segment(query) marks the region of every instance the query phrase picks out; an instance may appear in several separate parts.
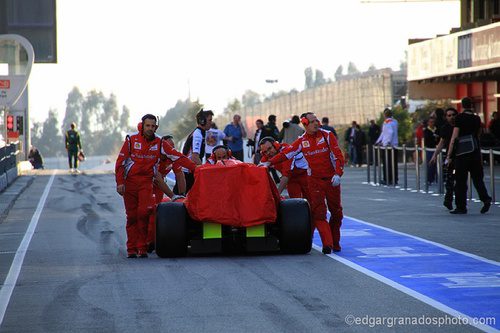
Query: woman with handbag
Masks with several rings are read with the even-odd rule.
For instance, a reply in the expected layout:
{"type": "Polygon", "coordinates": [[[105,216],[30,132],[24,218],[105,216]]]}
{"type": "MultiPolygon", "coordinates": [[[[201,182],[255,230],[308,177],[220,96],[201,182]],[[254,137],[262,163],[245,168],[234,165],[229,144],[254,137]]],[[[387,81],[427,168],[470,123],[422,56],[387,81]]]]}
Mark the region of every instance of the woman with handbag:
{"type": "Polygon", "coordinates": [[[455,189],[455,197],[456,209],[449,212],[453,214],[467,214],[466,202],[468,175],[469,173],[481,201],[483,202],[483,206],[480,212],[483,214],[487,212],[491,205],[491,198],[488,194],[483,179],[484,175],[483,170],[481,154],[479,143],[479,135],[481,130],[480,119],[474,112],[472,99],[468,97],[463,97],[462,102],[463,112],[457,115],[454,128],[447,155],[447,163],[451,162],[452,158],[451,152],[455,151],[455,176],[456,180],[455,189]]]}

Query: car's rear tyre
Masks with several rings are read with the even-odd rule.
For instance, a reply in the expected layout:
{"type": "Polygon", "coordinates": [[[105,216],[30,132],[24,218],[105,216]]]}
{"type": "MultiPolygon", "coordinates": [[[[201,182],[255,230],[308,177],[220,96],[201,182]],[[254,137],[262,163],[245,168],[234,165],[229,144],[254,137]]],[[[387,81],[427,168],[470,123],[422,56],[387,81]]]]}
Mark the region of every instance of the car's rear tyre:
{"type": "Polygon", "coordinates": [[[280,229],[279,234],[279,241],[280,249],[283,253],[296,254],[303,254],[311,252],[312,242],[311,216],[308,202],[306,200],[294,198],[295,199],[285,199],[280,202],[278,219],[280,229]]]}
{"type": "Polygon", "coordinates": [[[171,257],[181,257],[186,255],[187,251],[187,223],[186,219],[187,215],[186,209],[183,203],[179,202],[165,202],[159,204],[157,208],[156,221],[156,252],[158,256],[162,258],[171,257]]]}

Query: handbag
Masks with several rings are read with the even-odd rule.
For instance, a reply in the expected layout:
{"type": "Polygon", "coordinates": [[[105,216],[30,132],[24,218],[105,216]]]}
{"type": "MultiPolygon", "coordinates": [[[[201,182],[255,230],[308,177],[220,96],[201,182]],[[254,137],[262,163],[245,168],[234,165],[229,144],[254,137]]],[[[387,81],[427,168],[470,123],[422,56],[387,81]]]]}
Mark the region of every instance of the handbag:
{"type": "Polygon", "coordinates": [[[477,149],[478,147],[475,138],[471,135],[468,135],[460,137],[456,140],[458,140],[457,147],[455,155],[458,156],[471,153],[477,149]]]}
{"type": "Polygon", "coordinates": [[[78,160],[81,162],[85,161],[85,156],[83,152],[84,151],[80,151],[77,156],[78,160]]]}

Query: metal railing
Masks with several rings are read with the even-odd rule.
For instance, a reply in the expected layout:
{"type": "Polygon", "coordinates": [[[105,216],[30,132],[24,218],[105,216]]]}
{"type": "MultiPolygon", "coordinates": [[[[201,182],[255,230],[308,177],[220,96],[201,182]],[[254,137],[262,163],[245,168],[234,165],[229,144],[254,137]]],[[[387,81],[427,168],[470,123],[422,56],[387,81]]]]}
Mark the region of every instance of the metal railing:
{"type": "MultiPolygon", "coordinates": [[[[436,148],[416,147],[409,147],[403,145],[395,147],[371,146],[366,146],[367,176],[367,183],[374,185],[384,185],[418,192],[443,194],[444,190],[443,163],[444,165],[443,150],[438,154],[436,164],[436,189],[431,192],[430,188],[427,164],[427,152],[435,152],[436,148]],[[410,187],[409,183],[409,179],[414,177],[415,187],[410,187]],[[402,167],[402,184],[398,178],[399,171],[402,167]],[[382,172],[384,172],[386,182],[382,181],[382,172]],[[390,166],[396,165],[397,169],[390,166]],[[423,181],[423,189],[420,187],[423,181]]],[[[487,161],[488,167],[488,173],[485,169],[485,175],[489,177],[489,186],[488,190],[493,202],[497,202],[495,179],[495,156],[500,156],[500,151],[492,149],[481,149],[483,161],[487,161]]],[[[468,188],[468,198],[472,200],[472,181],[469,173],[468,188]]]]}
{"type": "Polygon", "coordinates": [[[20,157],[20,142],[15,142],[5,146],[0,147],[0,191],[2,191],[10,184],[14,181],[17,176],[17,163],[20,157]]]}

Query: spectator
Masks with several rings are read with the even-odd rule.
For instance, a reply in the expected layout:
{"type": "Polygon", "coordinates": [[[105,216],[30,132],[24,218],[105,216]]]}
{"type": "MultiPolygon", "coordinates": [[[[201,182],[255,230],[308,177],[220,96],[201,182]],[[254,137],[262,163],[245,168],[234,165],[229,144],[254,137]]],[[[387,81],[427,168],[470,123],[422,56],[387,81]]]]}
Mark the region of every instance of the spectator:
{"type": "MultiPolygon", "coordinates": [[[[424,147],[433,149],[436,148],[437,144],[439,140],[438,130],[436,126],[436,118],[428,118],[427,125],[423,131],[424,137],[423,139],[424,147]]],[[[431,158],[432,159],[434,152],[426,149],[427,169],[427,181],[430,185],[436,181],[436,167],[435,163],[430,163],[431,158]]]]}
{"type": "Polygon", "coordinates": [[[227,138],[226,137],[225,133],[217,128],[216,124],[212,121],[211,128],[206,131],[205,138],[205,156],[207,160],[211,155],[212,151],[213,147],[220,145],[223,139],[227,138]]]}
{"type": "Polygon", "coordinates": [[[76,124],[71,122],[70,130],[66,131],[65,140],[65,145],[67,152],[68,156],[69,168],[71,173],[74,172],[79,173],[78,166],[78,153],[82,150],[81,141],[80,135],[78,131],[76,131],[76,124]]]}
{"type": "Polygon", "coordinates": [[[28,158],[34,169],[44,169],[43,163],[43,159],[38,149],[34,146],[32,146],[29,152],[28,157],[28,158]]]}
{"type": "MultiPolygon", "coordinates": [[[[394,147],[398,146],[398,123],[392,116],[392,110],[387,107],[384,111],[384,115],[385,119],[383,124],[382,131],[376,143],[385,147],[394,147]]],[[[397,156],[395,151],[395,166],[392,165],[392,157],[389,153],[389,149],[385,149],[384,154],[381,158],[383,163],[383,179],[380,183],[389,185],[390,184],[397,185],[398,179],[397,156]],[[393,173],[394,172],[395,177],[393,180],[393,173]]]]}
{"type": "Polygon", "coordinates": [[[494,135],[496,139],[496,140],[500,140],[500,117],[497,111],[496,111],[492,113],[492,120],[490,121],[489,128],[490,133],[494,135]]]}
{"type": "Polygon", "coordinates": [[[366,144],[366,139],[364,131],[361,128],[359,124],[356,124],[354,140],[354,144],[356,152],[356,159],[354,162],[356,166],[361,167],[363,159],[363,148],[366,144]]]}
{"type": "Polygon", "coordinates": [[[431,118],[435,118],[435,125],[439,135],[439,132],[442,126],[446,125],[445,112],[442,108],[436,108],[432,115],[431,114],[431,118]]]}
{"type": "Polygon", "coordinates": [[[226,136],[228,147],[231,149],[233,157],[241,161],[244,161],[243,146],[243,138],[246,138],[247,135],[244,127],[241,121],[241,116],[237,114],[234,114],[232,123],[227,124],[224,130],[226,136]]]}
{"type": "Polygon", "coordinates": [[[370,120],[370,124],[368,133],[369,139],[369,145],[368,150],[369,148],[370,163],[373,163],[374,159],[373,152],[373,146],[380,135],[380,126],[376,124],[374,120],[372,120],[374,119],[370,120]]]}
{"type": "Polygon", "coordinates": [[[300,120],[300,118],[296,115],[295,114],[289,122],[284,122],[283,125],[283,135],[282,142],[285,143],[290,144],[295,141],[298,137],[304,133],[304,130],[299,126],[300,120]]]}
{"type": "Polygon", "coordinates": [[[356,125],[357,125],[356,121],[352,121],[351,127],[346,130],[344,140],[345,138],[345,141],[348,145],[348,149],[350,165],[354,166],[357,160],[357,152],[355,144],[356,129],[356,125]]]}
{"type": "Polygon", "coordinates": [[[329,126],[329,118],[327,117],[323,117],[322,119],[322,123],[321,128],[328,131],[332,132],[337,139],[338,139],[338,137],[335,129],[331,126],[329,126]]]}
{"type": "Polygon", "coordinates": [[[261,159],[261,155],[259,143],[261,138],[263,138],[262,133],[264,125],[264,124],[262,119],[257,119],[255,125],[256,123],[256,130],[253,139],[249,139],[247,145],[251,147],[252,149],[253,164],[257,164],[259,163],[261,159]]]}
{"type": "MultiPolygon", "coordinates": [[[[456,109],[452,108],[448,108],[445,112],[447,122],[442,126],[439,132],[440,134],[440,139],[435,151],[430,161],[431,164],[435,164],[440,153],[443,147],[447,149],[449,145],[452,135],[455,122],[455,118],[458,113],[456,109]]],[[[454,209],[453,208],[453,195],[455,183],[454,168],[453,162],[450,162],[446,160],[443,166],[443,176],[445,184],[445,193],[443,205],[450,210],[454,209]]],[[[453,156],[453,152],[451,155],[453,156]]]]}
{"type": "Polygon", "coordinates": [[[274,115],[269,115],[268,118],[268,123],[264,126],[263,131],[261,136],[264,137],[272,137],[276,140],[279,140],[279,135],[280,131],[278,129],[276,125],[276,116],[274,115]]]}
{"type": "Polygon", "coordinates": [[[463,112],[457,115],[455,125],[447,154],[447,160],[455,162],[455,175],[456,179],[455,192],[455,200],[456,208],[449,213],[456,214],[467,214],[467,189],[468,173],[469,173],[480,199],[483,203],[483,208],[479,211],[483,214],[487,212],[491,205],[491,198],[488,194],[483,179],[484,176],[481,153],[479,143],[479,136],[481,129],[481,120],[474,112],[472,99],[468,97],[463,97],[462,102],[463,112]],[[452,152],[455,152],[455,159],[453,160],[452,152]],[[455,146],[455,140],[459,139],[455,146]]]}

